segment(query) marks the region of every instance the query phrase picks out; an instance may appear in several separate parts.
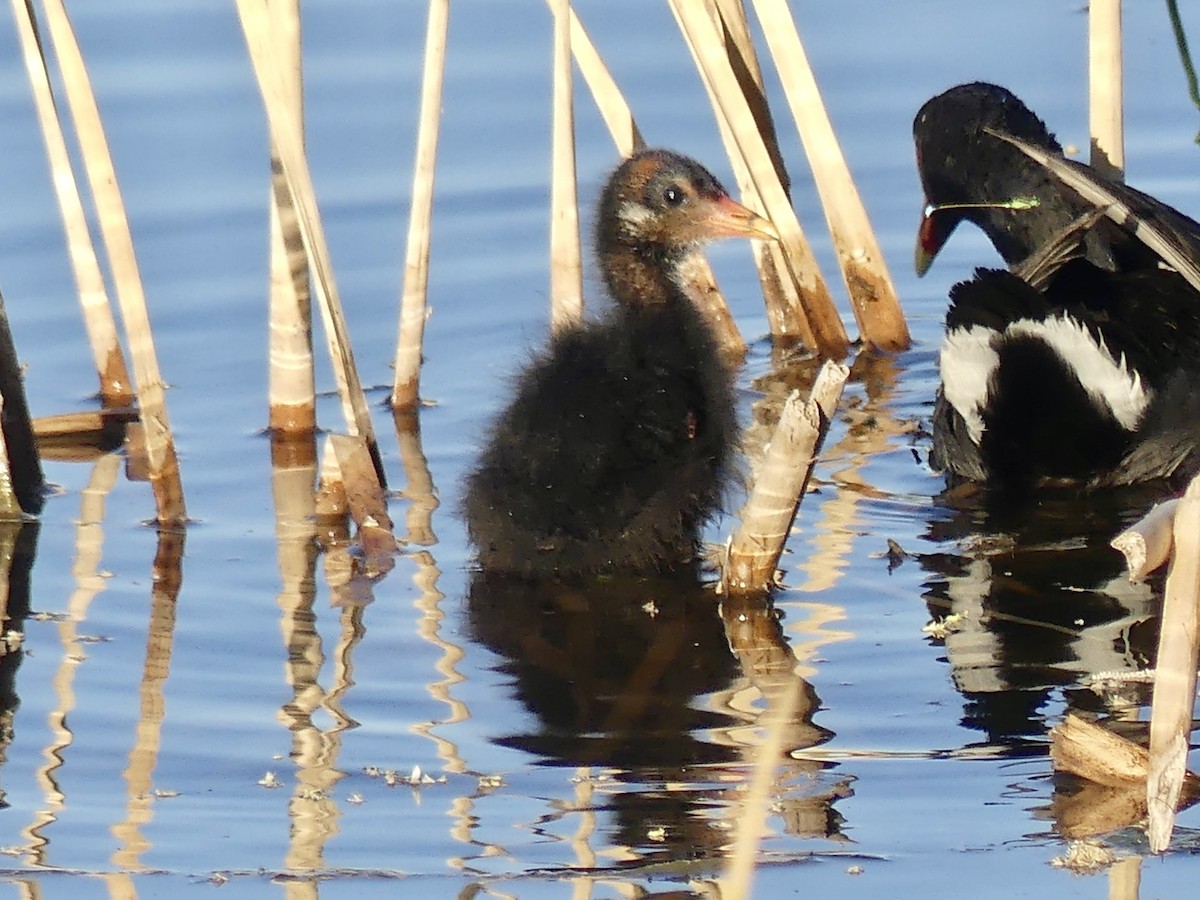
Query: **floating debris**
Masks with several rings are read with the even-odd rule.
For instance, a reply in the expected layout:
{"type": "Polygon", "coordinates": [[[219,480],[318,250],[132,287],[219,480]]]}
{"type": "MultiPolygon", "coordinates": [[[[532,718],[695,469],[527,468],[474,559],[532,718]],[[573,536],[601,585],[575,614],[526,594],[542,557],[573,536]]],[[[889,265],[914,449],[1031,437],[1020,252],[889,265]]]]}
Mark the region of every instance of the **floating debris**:
{"type": "Polygon", "coordinates": [[[283,783],[279,780],[273,771],[268,770],[262,779],[261,779],[256,783],[265,788],[272,789],[282,787],[283,783]]]}
{"type": "Polygon", "coordinates": [[[365,802],[365,798],[358,792],[354,792],[346,798],[346,802],[348,803],[357,805],[365,802]]]}
{"type": "Polygon", "coordinates": [[[153,792],[153,796],[157,799],[169,799],[182,796],[182,792],[176,790],[156,789],[153,792]]]}
{"type": "Polygon", "coordinates": [[[647,837],[650,841],[659,842],[665,841],[667,832],[666,828],[662,826],[655,826],[647,830],[647,837]]]}
{"type": "Polygon", "coordinates": [[[922,632],[938,640],[943,640],[952,632],[962,628],[966,618],[965,614],[953,613],[941,618],[933,620],[922,627],[922,632]]]}
{"type": "Polygon", "coordinates": [[[899,543],[888,537],[886,557],[888,561],[888,571],[889,573],[900,566],[906,560],[911,558],[911,554],[904,550],[899,543]]]}
{"type": "Polygon", "coordinates": [[[1093,873],[1106,868],[1116,861],[1116,857],[1111,849],[1095,840],[1079,840],[1071,843],[1064,855],[1051,859],[1051,866],[1068,869],[1077,873],[1093,873]]]}

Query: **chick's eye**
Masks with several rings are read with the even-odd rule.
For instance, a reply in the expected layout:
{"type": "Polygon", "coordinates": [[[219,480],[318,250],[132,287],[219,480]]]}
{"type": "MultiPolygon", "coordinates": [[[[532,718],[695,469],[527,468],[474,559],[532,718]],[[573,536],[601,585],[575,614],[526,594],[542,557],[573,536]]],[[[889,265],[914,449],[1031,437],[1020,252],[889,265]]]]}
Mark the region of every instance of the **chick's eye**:
{"type": "Polygon", "coordinates": [[[662,196],[663,200],[668,206],[677,207],[683,204],[686,200],[686,196],[682,189],[675,185],[671,185],[664,189],[662,196]]]}

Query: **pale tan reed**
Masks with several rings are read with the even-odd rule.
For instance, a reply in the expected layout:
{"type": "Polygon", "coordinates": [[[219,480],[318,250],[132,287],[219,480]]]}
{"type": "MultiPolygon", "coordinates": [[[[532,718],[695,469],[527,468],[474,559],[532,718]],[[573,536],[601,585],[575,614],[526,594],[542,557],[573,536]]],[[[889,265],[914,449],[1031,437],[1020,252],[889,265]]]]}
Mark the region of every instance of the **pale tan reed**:
{"type": "Polygon", "coordinates": [[[814,176],[862,339],[869,345],[891,351],[906,349],[912,341],[883,255],[829,119],[792,15],[785,0],[753,0],[762,30],[776,66],[814,176]]]}
{"type": "MultiPolygon", "coordinates": [[[[308,264],[296,211],[289,193],[277,150],[272,140],[271,152],[270,231],[270,275],[268,349],[268,384],[269,428],[275,434],[300,436],[313,434],[316,426],[314,361],[312,343],[312,316],[308,264]]],[[[275,51],[280,68],[282,94],[303,133],[302,48],[299,0],[267,0],[267,12],[270,19],[275,51]]]]}
{"type": "Polygon", "coordinates": [[[1184,782],[1195,701],[1198,655],[1200,651],[1200,480],[1200,475],[1191,482],[1176,511],[1174,525],[1174,549],[1167,578],[1162,613],[1150,723],[1149,772],[1147,780],[1148,834],[1151,850],[1157,854],[1167,849],[1174,826],[1176,808],[1184,782]]]}
{"type": "Polygon", "coordinates": [[[1121,0],[1091,0],[1088,4],[1089,122],[1091,135],[1090,152],[1090,164],[1105,175],[1119,180],[1123,178],[1125,159],[1123,128],[1123,73],[1121,0]]]}
{"type": "Polygon", "coordinates": [[[369,408],[360,382],[342,306],[333,275],[329,254],[301,139],[301,129],[290,104],[271,41],[271,20],[263,0],[237,0],[238,13],[268,118],[271,136],[287,181],[289,191],[298,214],[301,233],[318,290],[318,298],[339,396],[349,432],[365,439],[382,483],[384,476],[369,408]]]}
{"type": "Polygon", "coordinates": [[[424,329],[429,313],[427,302],[431,240],[431,226],[442,90],[444,75],[449,9],[449,0],[429,0],[413,181],[407,240],[404,282],[401,301],[391,403],[394,409],[415,409],[419,403],[419,385],[424,329]]]}
{"type": "Polygon", "coordinates": [[[84,62],[62,0],[46,0],[45,7],[48,28],[60,67],[69,108],[79,143],[129,342],[142,419],[144,439],[159,524],[178,524],[186,521],[186,509],[175,447],[167,410],[165,387],[159,370],[147,308],[132,239],[109,148],[84,62]]]}
{"type": "Polygon", "coordinates": [[[554,20],[553,63],[552,169],[550,242],[551,296],[551,321],[553,330],[557,331],[574,326],[581,321],[583,313],[582,259],[580,243],[574,136],[573,88],[569,0],[550,0],[554,20]]]}
{"type": "Polygon", "coordinates": [[[841,396],[849,371],[843,364],[827,361],[818,375],[808,400],[802,400],[798,391],[793,392],[784,405],[747,500],[740,514],[740,524],[728,542],[722,567],[722,584],[725,591],[734,594],[761,593],[773,585],[776,568],[822,440],[841,396]]]}
{"type": "Polygon", "coordinates": [[[727,121],[739,152],[744,159],[767,216],[779,231],[788,272],[796,283],[805,315],[813,335],[812,346],[824,355],[841,358],[847,350],[849,339],[786,193],[731,66],[718,30],[704,6],[683,0],[671,0],[671,8],[693,52],[700,72],[715,99],[718,111],[727,121]]]}
{"type": "Polygon", "coordinates": [[[45,148],[67,241],[67,248],[84,321],[99,381],[101,402],[106,406],[126,406],[133,401],[132,384],[120,344],[119,333],[69,157],[64,134],[55,106],[48,69],[38,38],[32,3],[28,0],[12,0],[12,8],[45,148]]]}

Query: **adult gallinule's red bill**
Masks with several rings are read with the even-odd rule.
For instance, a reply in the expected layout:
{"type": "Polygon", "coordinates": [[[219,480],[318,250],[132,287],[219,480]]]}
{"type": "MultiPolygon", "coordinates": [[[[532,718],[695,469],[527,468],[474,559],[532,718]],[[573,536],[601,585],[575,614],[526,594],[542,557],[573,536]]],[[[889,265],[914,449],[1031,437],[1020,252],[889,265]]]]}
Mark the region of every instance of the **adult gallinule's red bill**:
{"type": "MultiPolygon", "coordinates": [[[[1127,229],[1114,224],[1053,174],[1000,136],[1014,136],[1061,157],[1061,147],[1045,126],[1013,93],[989,83],[959,85],[927,101],[913,121],[917,163],[927,202],[918,235],[916,266],[922,275],[958,223],[966,219],[982,229],[1010,267],[1008,271],[982,269],[952,289],[940,359],[942,385],[934,408],[932,465],[956,478],[1020,487],[1053,481],[1099,486],[1192,476],[1200,465],[1200,294],[1127,229]]],[[[1076,163],[1069,163],[1133,209],[1139,219],[1165,231],[1190,256],[1200,255],[1200,224],[1159,201],[1076,163]]]]}
{"type": "Polygon", "coordinates": [[[687,292],[685,276],[705,241],[726,236],[778,239],[770,223],[732,200],[716,179],[694,160],[666,150],[647,150],[632,156],[614,171],[600,197],[596,234],[599,264],[614,305],[600,318],[558,334],[517,378],[513,400],[492,427],[488,443],[467,483],[464,511],[480,565],[488,571],[531,577],[574,577],[613,572],[667,572],[691,567],[697,555],[699,527],[714,513],[729,473],[738,434],[730,373],[721,360],[709,330],[687,292]]]}

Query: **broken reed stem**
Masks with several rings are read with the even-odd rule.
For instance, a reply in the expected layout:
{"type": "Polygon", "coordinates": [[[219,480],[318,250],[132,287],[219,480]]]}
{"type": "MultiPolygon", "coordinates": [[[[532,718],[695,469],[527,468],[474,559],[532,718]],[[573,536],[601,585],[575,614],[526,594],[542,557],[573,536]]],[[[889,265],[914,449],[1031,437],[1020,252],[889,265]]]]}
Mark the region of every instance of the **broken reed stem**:
{"type": "Polygon", "coordinates": [[[1051,756],[1055,769],[1078,776],[1094,783],[1114,787],[1131,787],[1145,782],[1148,769],[1148,753],[1144,748],[1100,726],[1071,713],[1060,723],[1051,729],[1051,756]]]}
{"type": "Polygon", "coordinates": [[[813,173],[861,336],[867,345],[890,351],[906,350],[912,342],[884,257],[839,145],[786,0],[753,0],[762,30],[775,63],[813,173]]]}
{"type": "Polygon", "coordinates": [[[1090,164],[1105,176],[1123,181],[1124,168],[1122,38],[1121,0],[1090,0],[1088,8],[1089,102],[1089,118],[1091,135],[1090,164]]]}
{"type": "Polygon", "coordinates": [[[405,274],[401,301],[391,403],[394,409],[415,409],[419,404],[419,385],[424,328],[429,315],[427,301],[434,187],[449,13],[449,0],[429,0],[417,139],[406,251],[405,274]]]}
{"type": "Polygon", "coordinates": [[[98,377],[101,402],[106,407],[128,406],[133,400],[133,390],[111,305],[93,243],[55,105],[47,66],[38,37],[32,4],[27,0],[12,0],[12,7],[45,147],[53,184],[67,241],[68,252],[83,317],[98,377]]]}
{"type": "Polygon", "coordinates": [[[1148,834],[1152,852],[1159,853],[1167,849],[1174,826],[1175,812],[1184,780],[1195,699],[1198,654],[1200,650],[1200,482],[1199,475],[1190,484],[1177,509],[1174,524],[1174,549],[1166,582],[1150,722],[1150,760],[1147,784],[1148,834]]]}
{"type": "Polygon", "coordinates": [[[819,373],[808,400],[801,401],[798,391],[792,393],[785,404],[757,472],[757,477],[741,513],[741,524],[729,540],[722,568],[722,583],[726,592],[737,595],[763,592],[773,585],[778,562],[800,503],[820,446],[841,396],[849,371],[844,365],[827,361],[819,373]]]}
{"type": "MultiPolygon", "coordinates": [[[[670,0],[672,9],[696,60],[700,72],[716,101],[718,114],[726,118],[740,155],[744,158],[767,215],[780,233],[787,274],[795,281],[804,315],[813,334],[813,348],[825,356],[840,358],[846,354],[849,339],[786,193],[771,162],[770,155],[740,88],[716,27],[703,5],[683,0],[670,0]]],[[[798,338],[794,334],[775,334],[780,338],[798,338]]]]}
{"type": "Polygon", "coordinates": [[[552,183],[550,237],[551,293],[551,325],[555,332],[574,326],[583,319],[582,261],[580,243],[574,138],[570,12],[570,0],[550,0],[554,23],[553,58],[552,183]]]}
{"type": "Polygon", "coordinates": [[[1129,580],[1134,583],[1143,580],[1147,575],[1166,563],[1170,556],[1173,543],[1174,520],[1180,500],[1176,499],[1157,504],[1144,517],[1114,538],[1109,544],[1125,556],[1129,580]]]}
{"type": "MultiPolygon", "coordinates": [[[[273,434],[295,437],[314,434],[316,427],[314,362],[312,344],[311,291],[308,276],[308,260],[305,253],[296,210],[289,194],[276,147],[272,139],[270,167],[270,270],[268,360],[269,428],[273,434]]],[[[300,0],[266,0],[276,56],[279,62],[283,102],[289,103],[301,133],[297,138],[303,144],[303,110],[300,0]]]]}
{"type": "Polygon", "coordinates": [[[146,303],[133,244],[110,152],[82,56],[62,0],[46,0],[45,7],[48,28],[60,68],[68,103],[78,140],[129,342],[141,412],[145,445],[159,524],[179,524],[187,521],[184,497],[165,398],[165,386],[160,375],[146,303]]]}
{"type": "Polygon", "coordinates": [[[270,43],[270,19],[262,0],[236,0],[239,18],[263,100],[270,130],[297,214],[306,252],[315,278],[327,343],[348,431],[366,441],[381,483],[386,482],[369,409],[357,371],[343,310],[333,276],[328,249],[300,136],[301,130],[286,94],[278,63],[270,43]]]}

